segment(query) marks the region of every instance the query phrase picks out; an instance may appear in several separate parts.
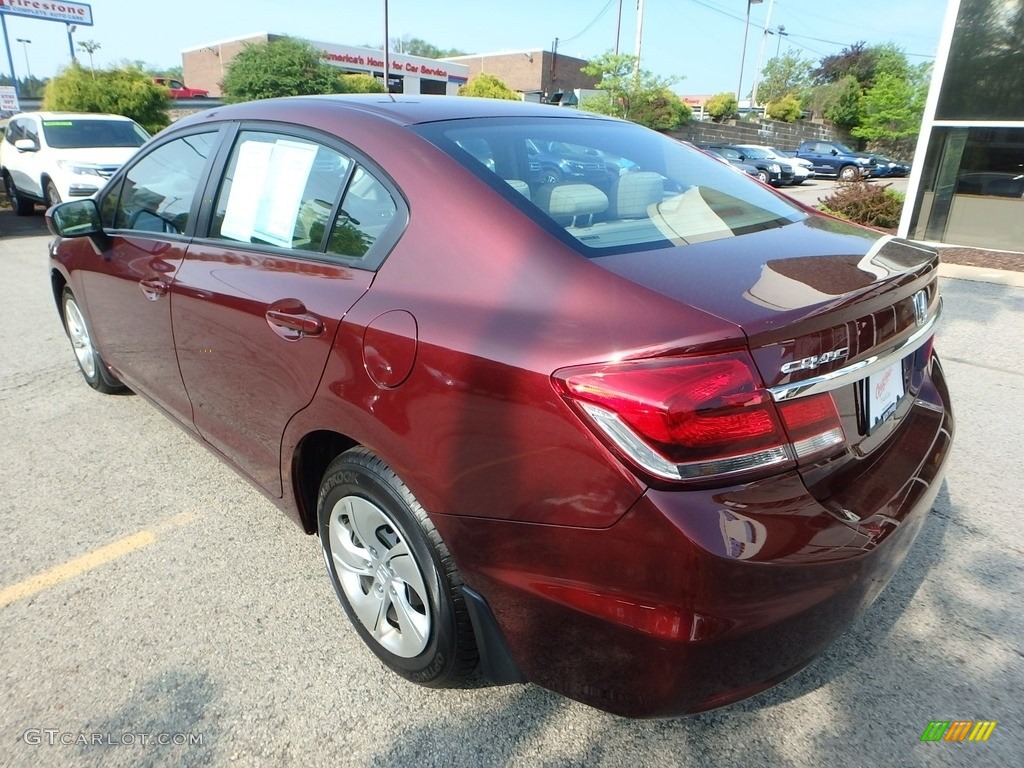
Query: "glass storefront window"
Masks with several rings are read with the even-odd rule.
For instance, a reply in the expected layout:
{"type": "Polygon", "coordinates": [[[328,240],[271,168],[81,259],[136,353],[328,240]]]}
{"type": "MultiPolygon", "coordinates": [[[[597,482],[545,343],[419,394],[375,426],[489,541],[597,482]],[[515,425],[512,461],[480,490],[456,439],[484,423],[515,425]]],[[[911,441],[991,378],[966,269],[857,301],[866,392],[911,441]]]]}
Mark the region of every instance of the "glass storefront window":
{"type": "Polygon", "coordinates": [[[1011,128],[997,127],[936,127],[932,132],[922,172],[921,187],[910,228],[911,238],[978,247],[1017,251],[1024,242],[1024,126],[1011,128]]]}
{"type": "Polygon", "coordinates": [[[1024,0],[962,0],[958,15],[936,114],[937,120],[1019,120],[1024,114],[1024,41],[1024,0]]]}

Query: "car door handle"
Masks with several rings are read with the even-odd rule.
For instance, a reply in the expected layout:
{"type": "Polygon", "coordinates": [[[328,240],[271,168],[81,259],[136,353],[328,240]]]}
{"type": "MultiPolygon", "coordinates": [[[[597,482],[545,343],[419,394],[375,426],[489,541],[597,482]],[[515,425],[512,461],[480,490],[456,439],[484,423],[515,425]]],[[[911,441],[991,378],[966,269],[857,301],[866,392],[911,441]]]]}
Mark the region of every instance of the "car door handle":
{"type": "Polygon", "coordinates": [[[272,329],[284,338],[291,340],[307,336],[317,336],[324,332],[324,324],[321,318],[306,311],[305,307],[299,302],[283,302],[278,305],[267,310],[265,316],[272,329]]]}
{"type": "Polygon", "coordinates": [[[140,281],[140,287],[147,299],[154,301],[167,294],[170,286],[168,282],[160,278],[147,278],[140,281]]]}

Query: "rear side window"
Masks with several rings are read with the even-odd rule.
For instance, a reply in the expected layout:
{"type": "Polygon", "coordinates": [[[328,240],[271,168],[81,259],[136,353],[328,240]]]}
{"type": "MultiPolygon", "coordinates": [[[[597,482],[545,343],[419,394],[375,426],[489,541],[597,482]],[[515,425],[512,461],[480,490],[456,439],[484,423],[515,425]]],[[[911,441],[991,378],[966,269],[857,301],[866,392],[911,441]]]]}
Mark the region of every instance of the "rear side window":
{"type": "Polygon", "coordinates": [[[216,145],[216,132],[194,134],[163,144],[144,156],[128,170],[117,189],[106,196],[101,205],[101,217],[105,226],[118,229],[167,234],[183,234],[188,226],[192,204],[203,180],[203,171],[208,158],[216,145]]]}
{"type": "MultiPolygon", "coordinates": [[[[551,118],[496,118],[429,123],[412,128],[506,196],[510,201],[576,249],[590,257],[616,253],[671,247],[725,238],[781,226],[806,217],[799,208],[760,186],[733,168],[679,142],[636,125],[620,121],[559,117],[551,118]]],[[[738,159],[736,150],[719,150],[738,159]]]]}

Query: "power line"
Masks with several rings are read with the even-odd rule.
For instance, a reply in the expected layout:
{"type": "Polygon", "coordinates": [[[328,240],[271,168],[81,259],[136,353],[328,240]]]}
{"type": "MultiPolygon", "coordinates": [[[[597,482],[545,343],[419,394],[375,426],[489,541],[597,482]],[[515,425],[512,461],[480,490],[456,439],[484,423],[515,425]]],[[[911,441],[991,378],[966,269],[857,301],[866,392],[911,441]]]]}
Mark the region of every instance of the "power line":
{"type": "Polygon", "coordinates": [[[562,45],[566,44],[575,40],[582,36],[592,28],[603,16],[615,1],[616,0],[609,0],[609,1],[586,27],[582,31],[571,37],[566,39],[562,39],[558,42],[562,45]]]}

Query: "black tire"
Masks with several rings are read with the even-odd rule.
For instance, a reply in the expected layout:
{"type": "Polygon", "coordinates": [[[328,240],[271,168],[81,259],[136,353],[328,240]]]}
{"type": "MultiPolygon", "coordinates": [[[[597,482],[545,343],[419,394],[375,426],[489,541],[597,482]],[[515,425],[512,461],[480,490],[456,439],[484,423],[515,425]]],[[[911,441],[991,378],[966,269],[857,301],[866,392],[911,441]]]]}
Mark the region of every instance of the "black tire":
{"type": "Polygon", "coordinates": [[[52,180],[47,179],[45,187],[45,192],[48,206],[56,205],[62,202],[60,194],[52,180]]]}
{"type": "Polygon", "coordinates": [[[770,183],[770,176],[768,172],[764,170],[759,170],[757,174],[757,178],[763,183],[768,184],[770,183]]]}
{"type": "Polygon", "coordinates": [[[62,294],[61,311],[65,329],[70,341],[83,377],[88,385],[102,394],[114,394],[123,392],[127,389],[109,370],[91,341],[91,334],[85,321],[84,316],[71,289],[65,286],[62,294]]]}
{"type": "Polygon", "coordinates": [[[541,184],[556,184],[562,181],[563,177],[560,171],[554,168],[546,168],[542,170],[541,179],[541,184]]]}
{"type": "Polygon", "coordinates": [[[19,193],[9,174],[4,173],[4,182],[5,190],[12,208],[17,216],[31,216],[34,212],[35,206],[32,200],[26,198],[19,193]]]}
{"type": "Polygon", "coordinates": [[[458,687],[472,680],[479,658],[469,615],[458,587],[463,583],[447,548],[416,498],[381,458],[359,446],[339,455],[328,467],[321,484],[317,503],[319,536],[328,573],[343,608],[364,642],[385,665],[406,679],[428,687],[458,687]]]}
{"type": "Polygon", "coordinates": [[[839,172],[838,179],[845,182],[851,182],[857,180],[860,176],[859,170],[854,165],[846,165],[841,168],[839,172]]]}

